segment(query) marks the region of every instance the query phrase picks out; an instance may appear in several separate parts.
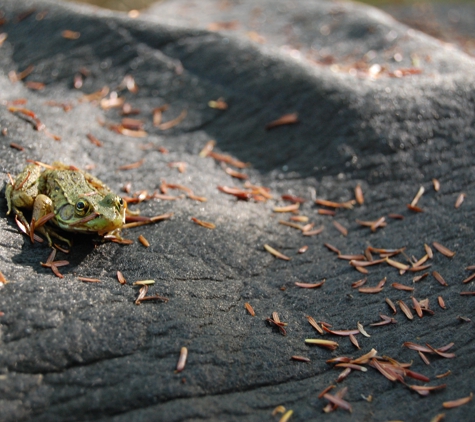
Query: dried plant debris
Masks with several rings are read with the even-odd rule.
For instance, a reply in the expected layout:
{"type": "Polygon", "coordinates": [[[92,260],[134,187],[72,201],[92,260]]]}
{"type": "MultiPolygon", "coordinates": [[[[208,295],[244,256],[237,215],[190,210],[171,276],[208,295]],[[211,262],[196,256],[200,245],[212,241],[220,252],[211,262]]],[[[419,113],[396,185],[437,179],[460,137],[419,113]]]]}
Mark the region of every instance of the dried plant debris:
{"type": "Polygon", "coordinates": [[[52,251],[47,259],[46,263],[39,263],[44,267],[51,268],[52,272],[59,278],[64,278],[64,276],[59,272],[58,267],[69,265],[69,262],[64,260],[56,261],[54,261],[54,260],[56,256],[57,250],[53,248],[52,251]]]}
{"type": "Polygon", "coordinates": [[[435,279],[443,286],[448,286],[447,282],[445,280],[441,275],[441,274],[436,271],[433,271],[432,274],[435,279]]]}
{"type": "Polygon", "coordinates": [[[305,230],[306,228],[304,225],[303,230],[303,236],[313,236],[318,235],[323,231],[324,227],[322,226],[314,230],[305,230]]]}
{"type": "Polygon", "coordinates": [[[279,118],[267,124],[265,127],[268,130],[275,128],[279,126],[295,124],[299,122],[297,113],[288,113],[290,114],[285,114],[283,115],[279,118]]]}
{"type": "Polygon", "coordinates": [[[374,294],[378,293],[382,291],[385,283],[386,281],[386,277],[385,277],[374,287],[361,287],[357,290],[361,293],[370,294],[374,294]]]}
{"type": "Polygon", "coordinates": [[[312,289],[321,287],[325,282],[325,280],[323,280],[323,281],[315,283],[311,283],[295,282],[295,286],[308,289],[312,289]]]}
{"type": "Polygon", "coordinates": [[[385,325],[397,323],[397,321],[393,318],[387,316],[383,314],[379,314],[380,317],[382,321],[375,323],[369,325],[374,327],[377,326],[383,326],[385,325]]]}
{"type": "Polygon", "coordinates": [[[221,110],[226,110],[228,107],[228,105],[223,98],[219,98],[216,100],[211,100],[208,102],[208,106],[211,108],[221,110]]]}
{"type": "Polygon", "coordinates": [[[285,326],[287,326],[287,323],[285,323],[281,322],[277,312],[273,312],[272,317],[273,318],[267,318],[266,321],[268,321],[271,325],[275,325],[283,336],[286,336],[287,333],[286,332],[285,326]]]}
{"type": "Polygon", "coordinates": [[[293,355],[292,357],[291,355],[291,359],[296,361],[305,362],[307,363],[311,361],[309,358],[302,356],[297,355],[293,355]]]}
{"type": "Polygon", "coordinates": [[[77,277],[80,281],[92,283],[98,283],[102,281],[100,279],[87,277],[77,276],[77,277]]]}
{"type": "Polygon", "coordinates": [[[216,227],[216,225],[214,223],[208,222],[198,219],[194,217],[191,217],[191,220],[198,225],[210,229],[215,229],[216,227]]]}
{"type": "Polygon", "coordinates": [[[334,341],[321,339],[305,339],[305,344],[315,345],[332,350],[334,350],[339,347],[338,343],[334,341]]]}
{"type": "Polygon", "coordinates": [[[287,201],[294,203],[298,203],[302,204],[306,202],[306,199],[301,197],[289,194],[283,194],[285,195],[281,195],[282,200],[287,201]]]}
{"type": "Polygon", "coordinates": [[[119,282],[119,283],[123,285],[127,283],[126,280],[121,271],[117,271],[117,278],[119,282]]]}
{"type": "Polygon", "coordinates": [[[445,402],[442,404],[444,408],[450,409],[464,405],[472,401],[473,395],[472,391],[469,396],[463,398],[445,402]]]}
{"type": "Polygon", "coordinates": [[[433,245],[435,249],[445,256],[449,258],[452,258],[455,254],[456,253],[452,251],[447,248],[441,244],[437,242],[433,242],[433,245]]]}
{"type": "Polygon", "coordinates": [[[254,317],[256,315],[254,310],[252,306],[248,303],[246,302],[244,305],[245,309],[247,310],[250,315],[254,317]]]}
{"type": "Polygon", "coordinates": [[[359,321],[357,324],[357,325],[359,332],[366,337],[369,338],[371,337],[365,330],[363,326],[359,321]]]}
{"type": "Polygon", "coordinates": [[[292,258],[290,258],[283,254],[278,251],[270,246],[266,244],[265,243],[264,247],[266,251],[278,258],[284,260],[288,261],[292,258]]]}
{"type": "Polygon", "coordinates": [[[325,331],[328,333],[339,336],[349,336],[359,334],[359,330],[358,329],[348,330],[332,330],[325,325],[322,326],[322,327],[324,331],[325,331]]]}
{"type": "Polygon", "coordinates": [[[286,412],[286,408],[284,406],[280,405],[278,406],[273,410],[272,415],[273,416],[274,416],[280,413],[284,413],[286,412]]]}
{"type": "Polygon", "coordinates": [[[337,254],[338,255],[340,255],[340,250],[338,249],[334,246],[328,243],[325,243],[324,246],[328,248],[327,249],[337,254]]]}
{"type": "Polygon", "coordinates": [[[362,189],[360,184],[358,184],[355,188],[355,199],[358,204],[361,205],[364,203],[364,197],[362,189]]]}
{"type": "Polygon", "coordinates": [[[457,198],[454,206],[456,209],[460,207],[462,204],[466,196],[466,194],[465,193],[461,193],[457,198]]]}
{"type": "Polygon", "coordinates": [[[475,273],[473,273],[473,274],[462,281],[462,283],[466,284],[467,283],[473,280],[474,278],[475,280],[475,273]]]}
{"type": "Polygon", "coordinates": [[[400,283],[392,283],[391,285],[394,289],[406,291],[414,291],[414,287],[404,285],[400,283]]]}
{"type": "Polygon", "coordinates": [[[396,314],[397,312],[397,310],[395,305],[391,299],[387,298],[385,300],[386,302],[393,312],[393,314],[396,314]]]}
{"type": "Polygon", "coordinates": [[[166,303],[170,299],[157,295],[146,296],[149,288],[149,285],[154,283],[154,280],[144,280],[142,281],[138,281],[133,283],[134,285],[141,286],[140,291],[139,289],[139,294],[135,302],[136,305],[141,305],[142,302],[147,301],[154,301],[156,300],[161,301],[166,303]]]}
{"type": "Polygon", "coordinates": [[[158,128],[162,130],[168,130],[178,125],[186,118],[187,114],[187,110],[185,109],[181,111],[181,112],[177,117],[173,119],[163,123],[157,125],[158,128]]]}
{"type": "Polygon", "coordinates": [[[286,226],[303,231],[304,226],[302,226],[298,224],[281,220],[279,220],[279,224],[286,226]]]}
{"type": "Polygon", "coordinates": [[[437,348],[435,348],[430,345],[426,343],[426,346],[421,345],[411,342],[406,342],[402,345],[412,350],[424,353],[435,354],[445,358],[454,358],[456,354],[452,353],[447,353],[446,351],[453,347],[454,343],[452,342],[444,346],[437,348]]]}
{"type": "Polygon", "coordinates": [[[425,190],[423,186],[421,186],[418,191],[410,205],[413,207],[417,207],[416,206],[423,194],[424,194],[425,190]]]}
{"type": "Polygon", "coordinates": [[[6,278],[2,272],[0,270],[0,283],[5,285],[5,284],[9,283],[8,282],[6,278]]]}
{"type": "Polygon", "coordinates": [[[306,316],[307,319],[310,325],[314,328],[322,335],[324,334],[324,332],[320,325],[316,322],[314,318],[310,316],[306,316]]]}
{"type": "Polygon", "coordinates": [[[351,404],[343,399],[347,391],[347,387],[345,387],[334,395],[327,393],[323,394],[323,398],[330,402],[324,409],[324,412],[327,413],[331,412],[337,409],[337,408],[341,408],[350,412],[352,412],[352,408],[351,404]]]}
{"type": "Polygon", "coordinates": [[[135,169],[140,167],[144,164],[145,160],[146,159],[144,159],[139,160],[139,161],[128,164],[123,165],[117,168],[117,170],[128,170],[135,169]]]}
{"type": "Polygon", "coordinates": [[[342,225],[342,224],[335,220],[333,222],[334,227],[344,236],[346,237],[348,234],[348,229],[342,225]]]}
{"type": "Polygon", "coordinates": [[[367,281],[367,277],[364,278],[352,283],[351,287],[354,288],[358,288],[364,285],[367,281]]]}
{"type": "Polygon", "coordinates": [[[413,320],[414,317],[411,310],[410,309],[403,300],[399,300],[398,303],[402,311],[409,320],[413,320]]]}
{"type": "Polygon", "coordinates": [[[175,372],[178,373],[183,371],[185,367],[188,355],[188,350],[186,347],[182,347],[180,353],[175,372]]]}
{"type": "Polygon", "coordinates": [[[81,35],[80,32],[69,30],[63,30],[61,34],[63,38],[71,40],[75,40],[79,38],[80,38],[81,35]]]}
{"type": "Polygon", "coordinates": [[[139,235],[138,238],[139,242],[144,246],[148,248],[149,246],[150,248],[150,244],[149,242],[143,235],[139,235]]]}
{"type": "Polygon", "coordinates": [[[298,202],[294,203],[294,204],[282,207],[274,207],[273,211],[276,212],[282,213],[293,212],[298,210],[300,206],[300,203],[298,202]]]}
{"type": "Polygon", "coordinates": [[[288,422],[290,418],[293,414],[293,410],[287,410],[284,414],[279,421],[280,422],[288,422]]]}

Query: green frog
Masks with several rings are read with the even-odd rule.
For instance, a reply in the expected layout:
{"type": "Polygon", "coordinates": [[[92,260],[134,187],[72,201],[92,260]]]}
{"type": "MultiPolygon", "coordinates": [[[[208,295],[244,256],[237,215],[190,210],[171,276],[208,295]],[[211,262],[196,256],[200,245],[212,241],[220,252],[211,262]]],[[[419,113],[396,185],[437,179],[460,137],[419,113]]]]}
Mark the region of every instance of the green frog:
{"type": "Polygon", "coordinates": [[[30,229],[45,236],[50,246],[52,246],[52,236],[57,238],[71,246],[71,242],[62,236],[50,225],[35,226],[35,222],[47,219],[60,229],[71,232],[88,233],[96,233],[102,236],[108,234],[118,235],[125,221],[126,209],[126,203],[122,198],[115,194],[104,184],[100,180],[88,173],[74,167],[55,161],[52,166],[48,166],[44,171],[40,165],[32,164],[27,166],[6,189],[6,196],[8,208],[7,215],[13,210],[20,222],[30,229]],[[20,209],[32,210],[32,224],[29,224],[20,209]]]}

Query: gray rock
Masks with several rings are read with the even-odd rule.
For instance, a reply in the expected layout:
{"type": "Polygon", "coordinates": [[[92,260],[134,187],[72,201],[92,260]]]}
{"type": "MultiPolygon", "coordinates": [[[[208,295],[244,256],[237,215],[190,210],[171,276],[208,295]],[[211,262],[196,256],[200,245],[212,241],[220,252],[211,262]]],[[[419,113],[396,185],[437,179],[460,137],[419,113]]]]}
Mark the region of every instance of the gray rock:
{"type": "MultiPolygon", "coordinates": [[[[260,1],[259,10],[250,2],[182,1],[159,4],[137,18],[83,6],[41,1],[5,0],[2,7],[7,21],[1,28],[9,36],[0,49],[1,127],[9,130],[1,140],[0,163],[4,173],[18,174],[29,159],[50,163],[57,160],[83,168],[94,165],[92,172],[116,191],[130,181],[134,190],[156,191],[163,180],[188,186],[208,202],[153,200],[130,206],[150,216],[173,212],[173,219],[125,231],[134,244],[95,243],[91,237],[73,236],[74,245],[69,255],[58,252],[58,259],[69,259],[61,280],[41,266],[51,251],[19,234],[13,218],[6,216],[6,200],[0,198],[0,268],[9,282],[0,290],[0,407],[3,421],[113,421],[279,420],[270,414],[278,404],[294,410],[293,421],[427,420],[444,411],[447,421],[471,420],[473,404],[445,411],[442,402],[468,396],[473,390],[473,326],[457,317],[473,318],[473,297],[459,295],[474,288],[463,282],[473,261],[473,210],[475,198],[472,150],[475,138],[473,57],[402,24],[376,9],[351,3],[319,1],[260,1]],[[447,388],[422,397],[399,382],[391,382],[367,364],[368,372],[354,372],[336,388],[349,387],[345,398],[354,407],[351,414],[341,409],[323,416],[324,400],[317,397],[340,373],[325,361],[336,356],[359,356],[374,349],[401,362],[413,362],[411,369],[431,378],[429,385],[447,384],[447,388]],[[377,248],[406,248],[399,262],[424,256],[424,245],[438,241],[457,253],[452,260],[435,251],[429,272],[438,271],[449,284],[442,287],[431,275],[419,282],[387,265],[370,266],[367,285],[373,286],[387,276],[383,292],[373,295],[360,293],[350,285],[364,276],[323,246],[330,242],[344,254],[360,254],[370,245],[377,248]],[[139,92],[120,92],[145,121],[146,139],[131,138],[112,131],[99,122],[120,123],[120,109],[106,110],[81,98],[106,86],[116,90],[126,75],[133,75],[139,92]],[[217,186],[243,186],[224,172],[219,162],[197,155],[209,139],[217,140],[216,150],[252,164],[245,171],[253,184],[270,187],[274,199],[265,202],[241,201],[217,191],[217,186]],[[306,345],[304,339],[321,337],[307,322],[306,315],[331,323],[334,330],[354,329],[359,320],[372,337],[356,336],[362,349],[357,351],[347,337],[325,336],[341,345],[334,351],[306,345]],[[279,198],[284,193],[307,198],[300,211],[324,231],[318,236],[304,237],[298,230],[278,224],[289,216],[273,214],[273,207],[287,204],[279,198]],[[419,300],[428,298],[434,314],[408,320],[398,309],[397,324],[370,328],[381,313],[392,316],[385,297],[412,305],[411,294],[419,300]],[[356,184],[363,186],[365,204],[338,211],[334,219],[349,229],[346,238],[334,228],[331,217],[319,215],[315,197],[336,201],[352,200],[356,184]],[[430,366],[425,365],[415,351],[400,346],[407,341],[440,347],[454,341],[455,360],[429,354],[430,366]],[[62,137],[58,142],[6,107],[21,97],[52,133],[62,137]],[[131,282],[146,279],[157,280],[148,293],[169,297],[168,303],[150,301],[135,306],[138,290],[131,282]],[[152,126],[152,109],[169,103],[163,121],[169,121],[187,109],[186,119],[168,131],[152,126]],[[11,83],[8,72],[25,70],[30,64],[35,67],[25,81],[44,82],[44,90],[29,90],[23,82],[11,83]],[[285,114],[297,112],[299,123],[266,130],[266,124],[285,114]],[[355,220],[375,220],[385,215],[388,226],[373,232],[356,224],[355,220]],[[427,189],[418,204],[425,212],[415,213],[406,208],[421,185],[427,189]],[[275,311],[286,324],[286,337],[266,321],[275,311]],[[174,372],[181,348],[189,349],[188,363],[181,373],[174,372]],[[84,67],[89,71],[81,91],[73,88],[74,76],[84,67]],[[263,249],[266,243],[292,258],[288,261],[278,260],[263,249]],[[236,30],[215,31],[217,21],[239,21],[236,30]],[[229,106],[226,111],[208,108],[208,101],[223,97],[229,106]],[[320,289],[302,289],[294,282],[312,282],[327,280],[320,289]],[[191,216],[217,224],[211,231],[190,222],[191,216]],[[118,166],[145,159],[138,169],[119,171],[118,166]],[[73,40],[61,37],[62,30],[80,31],[80,38],[73,40]],[[188,163],[185,174],[167,164],[182,161],[188,163]],[[139,146],[150,143],[169,149],[169,154],[139,146]],[[415,287],[412,293],[392,288],[393,282],[415,287]],[[76,276],[98,277],[101,283],[82,283],[76,276]],[[72,104],[70,112],[51,105],[51,101],[72,104]],[[99,148],[86,138],[89,132],[104,142],[99,148]],[[135,240],[141,233],[151,242],[148,249],[135,240]],[[289,360],[294,355],[308,356],[310,364],[289,360]],[[460,209],[453,206],[462,191],[467,196],[460,209]],[[121,286],[115,277],[120,269],[128,283],[121,286]],[[248,301],[257,314],[252,318],[243,307],[248,301]],[[432,189],[432,178],[440,179],[441,191],[432,189]],[[390,220],[389,213],[403,214],[404,220],[390,220]],[[437,304],[438,296],[445,298],[446,311],[437,304]],[[439,380],[434,377],[451,370],[451,376],[439,380]],[[11,142],[24,146],[24,152],[10,147],[11,142]],[[306,254],[296,253],[302,245],[309,245],[306,254]]],[[[408,385],[423,385],[421,381],[406,379],[408,385]]]]}

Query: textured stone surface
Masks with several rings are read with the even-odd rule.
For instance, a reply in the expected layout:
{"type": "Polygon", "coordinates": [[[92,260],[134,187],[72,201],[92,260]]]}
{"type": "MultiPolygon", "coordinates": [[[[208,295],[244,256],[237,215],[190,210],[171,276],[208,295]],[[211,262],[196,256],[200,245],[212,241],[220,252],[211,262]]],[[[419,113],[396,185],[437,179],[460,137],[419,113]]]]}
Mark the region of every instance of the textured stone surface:
{"type": "Polygon", "coordinates": [[[456,3],[448,2],[447,4],[441,3],[416,3],[408,7],[393,5],[388,5],[383,8],[384,10],[400,21],[446,42],[456,44],[465,52],[473,56],[475,55],[475,29],[473,23],[475,16],[475,6],[472,2],[460,3],[456,3]]]}
{"type": "MultiPolygon", "coordinates": [[[[205,203],[188,200],[145,202],[137,206],[145,216],[173,212],[173,220],[126,231],[128,239],[144,234],[152,246],[101,244],[95,248],[90,238],[75,237],[71,254],[57,258],[70,260],[60,280],[38,262],[46,260],[49,249],[20,235],[0,198],[0,268],[10,282],[0,290],[0,405],[3,421],[99,420],[110,421],[279,420],[270,414],[278,404],[294,410],[293,421],[427,420],[444,410],[441,403],[471,394],[475,360],[472,322],[462,322],[457,316],[473,318],[473,297],[458,294],[474,288],[461,282],[470,273],[463,268],[473,263],[473,211],[475,198],[473,165],[475,81],[473,57],[409,28],[374,9],[350,3],[262,1],[258,10],[248,2],[230,3],[203,1],[199,3],[174,1],[156,7],[136,19],[106,11],[51,2],[37,2],[33,14],[18,22],[18,15],[31,7],[30,1],[4,1],[7,39],[0,50],[1,100],[28,99],[26,107],[37,113],[49,131],[62,137],[58,143],[1,105],[0,124],[9,134],[0,137],[0,163],[4,173],[17,174],[29,158],[49,163],[58,160],[79,166],[96,165],[92,172],[116,191],[129,180],[135,189],[157,190],[162,179],[188,186],[209,200],[205,203]],[[431,377],[430,385],[446,383],[448,388],[422,398],[399,383],[391,383],[371,367],[366,373],[352,373],[338,388],[347,386],[353,414],[340,410],[324,416],[318,393],[335,381],[339,373],[324,361],[338,355],[358,356],[373,348],[402,362],[414,361],[412,369],[431,377]],[[438,241],[457,252],[453,260],[435,253],[431,268],[444,276],[449,287],[443,287],[430,275],[418,284],[388,265],[369,268],[368,286],[388,277],[384,291],[376,295],[361,294],[350,285],[363,276],[322,246],[327,241],[347,254],[360,254],[369,245],[382,248],[406,247],[406,256],[424,256],[423,244],[438,241]],[[78,99],[107,85],[114,90],[128,73],[134,76],[140,89],[137,94],[122,93],[134,107],[140,108],[148,136],[143,139],[124,137],[101,126],[97,120],[120,122],[120,113],[78,99]],[[270,187],[275,198],[267,203],[243,202],[218,192],[217,185],[240,186],[214,160],[197,156],[209,139],[217,140],[217,149],[253,165],[245,171],[253,183],[270,187]],[[363,350],[357,351],[347,338],[325,337],[341,343],[335,352],[305,345],[304,339],[319,336],[305,319],[306,314],[331,323],[335,329],[350,329],[363,322],[372,337],[357,336],[363,350]],[[413,287],[416,299],[428,298],[435,315],[409,321],[399,310],[396,325],[371,328],[381,313],[391,315],[384,298],[411,303],[411,293],[391,288],[396,281],[413,287]],[[324,230],[320,236],[306,238],[294,229],[277,224],[288,217],[271,212],[286,192],[308,198],[300,211],[324,230]],[[320,216],[311,198],[349,201],[358,182],[364,188],[365,204],[337,212],[335,219],[350,229],[347,238],[338,233],[330,217],[320,216]],[[431,356],[431,366],[425,366],[415,352],[401,347],[404,341],[441,346],[454,341],[455,360],[431,356]],[[187,108],[187,119],[167,132],[151,126],[152,109],[167,103],[166,122],[187,108]],[[149,292],[169,297],[169,303],[133,304],[138,292],[131,282],[142,279],[156,279],[149,292]],[[12,70],[21,71],[31,64],[35,66],[27,81],[45,82],[44,91],[30,91],[21,83],[12,84],[7,75],[12,70]],[[388,220],[387,227],[372,233],[354,220],[373,220],[390,213],[403,213],[404,221],[388,220]],[[300,123],[265,131],[265,124],[291,111],[298,113],[300,123]],[[265,321],[275,310],[288,325],[285,338],[265,321]],[[419,203],[425,213],[410,213],[406,207],[422,184],[427,190],[419,203]],[[232,31],[207,31],[209,23],[238,20],[240,26],[232,31]],[[189,347],[188,363],[182,374],[173,373],[181,346],[189,347]],[[73,77],[83,66],[90,71],[81,92],[72,88],[73,77]],[[263,250],[267,243],[293,258],[289,262],[278,260],[263,250]],[[223,97],[230,106],[225,112],[208,108],[207,101],[223,97]],[[416,61],[423,73],[396,78],[389,73],[412,68],[416,61]],[[191,216],[216,223],[216,230],[207,230],[190,222],[191,216]],[[300,289],[294,282],[313,282],[327,279],[320,289],[300,289]],[[119,172],[118,166],[145,158],[143,167],[119,172]],[[74,104],[70,112],[44,104],[51,100],[74,104]],[[138,148],[148,142],[168,148],[169,154],[138,148]],[[183,160],[189,165],[183,175],[167,164],[183,160]],[[81,31],[78,40],[63,39],[62,30],[81,31]],[[101,283],[82,283],[75,275],[101,278],[101,283]],[[93,146],[86,136],[90,132],[101,140],[104,147],[93,146]],[[468,195],[459,210],[453,206],[460,192],[468,195]],[[119,269],[129,281],[124,287],[114,277],[119,269]],[[311,363],[290,361],[292,355],[308,356],[311,363]],[[254,319],[244,310],[245,301],[257,310],[254,319]],[[439,178],[442,190],[433,192],[431,178],[439,178]],[[438,307],[437,296],[443,295],[448,310],[438,307]],[[10,148],[11,141],[27,148],[22,152],[10,148]],[[434,377],[449,370],[453,373],[440,381],[434,377]],[[304,243],[310,247],[304,255],[296,252],[304,243]]],[[[473,403],[445,412],[447,421],[470,420],[473,403]]]]}

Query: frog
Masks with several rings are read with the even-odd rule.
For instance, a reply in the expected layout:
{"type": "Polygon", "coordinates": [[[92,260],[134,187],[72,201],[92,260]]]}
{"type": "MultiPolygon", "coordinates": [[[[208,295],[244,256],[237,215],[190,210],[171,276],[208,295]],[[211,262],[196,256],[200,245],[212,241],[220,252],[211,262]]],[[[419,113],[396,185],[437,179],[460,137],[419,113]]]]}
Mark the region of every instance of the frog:
{"type": "Polygon", "coordinates": [[[71,246],[71,241],[58,233],[58,228],[66,232],[96,234],[100,236],[109,235],[120,237],[120,230],[125,222],[127,206],[125,201],[101,181],[92,175],[75,167],[58,162],[54,162],[52,166],[48,166],[44,169],[38,164],[28,164],[12,183],[7,185],[5,194],[8,208],[7,216],[13,211],[21,223],[26,227],[43,235],[51,248],[53,244],[52,236],[71,246]],[[20,209],[29,210],[32,214],[32,221],[30,225],[20,209]],[[50,224],[34,226],[42,217],[48,218],[50,224]]]}

